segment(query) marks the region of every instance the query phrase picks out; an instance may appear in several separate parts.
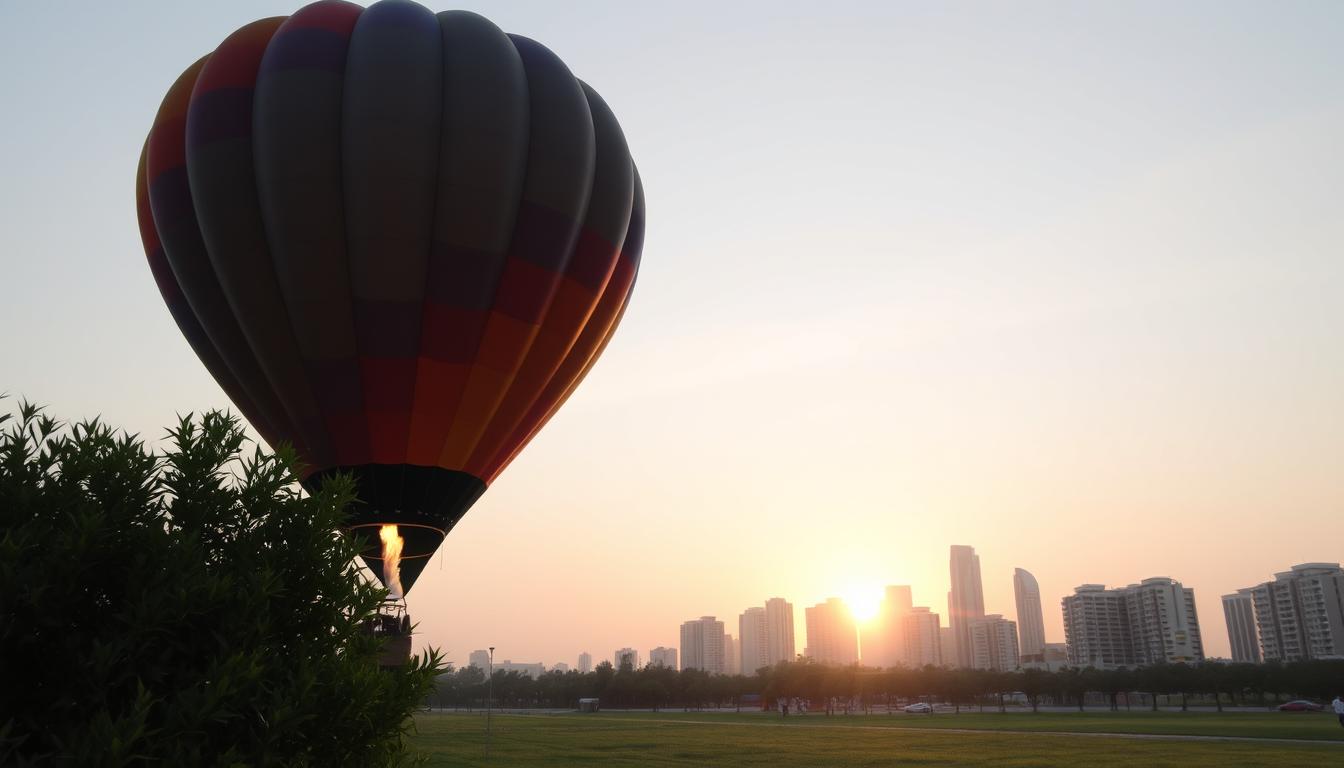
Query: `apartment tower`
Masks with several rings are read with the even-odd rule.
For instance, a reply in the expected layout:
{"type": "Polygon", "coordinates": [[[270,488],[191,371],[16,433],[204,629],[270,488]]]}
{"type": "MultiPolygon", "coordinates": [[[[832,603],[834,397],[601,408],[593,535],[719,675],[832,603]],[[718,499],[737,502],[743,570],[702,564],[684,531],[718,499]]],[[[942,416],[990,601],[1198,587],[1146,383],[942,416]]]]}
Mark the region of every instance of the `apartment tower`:
{"type": "Polygon", "coordinates": [[[740,647],[740,667],[742,674],[752,675],[761,667],[770,666],[768,661],[769,653],[766,609],[762,607],[752,607],[745,610],[739,617],[739,629],[738,640],[740,647]]]}
{"type": "Polygon", "coordinates": [[[793,606],[782,598],[770,598],[765,604],[767,648],[766,664],[772,666],[782,661],[795,661],[796,651],[793,606]]]}
{"type": "Polygon", "coordinates": [[[1023,568],[1015,568],[1013,579],[1019,637],[1019,648],[1022,661],[1043,661],[1043,655],[1045,642],[1044,633],[1043,612],[1039,586],[1034,576],[1023,568]]]}
{"type": "Polygon", "coordinates": [[[973,645],[970,629],[970,621],[984,617],[984,606],[979,558],[973,547],[964,545],[952,545],[950,552],[950,567],[951,589],[948,595],[949,622],[955,659],[951,661],[945,659],[944,663],[964,667],[971,667],[973,663],[973,645]]]}
{"type": "Polygon", "coordinates": [[[807,640],[806,655],[820,664],[847,665],[858,661],[858,649],[856,625],[848,606],[838,598],[830,598],[826,602],[805,609],[807,640]]]}
{"type": "Polygon", "coordinates": [[[1249,589],[1253,598],[1257,628],[1264,660],[1288,662],[1344,656],[1344,572],[1338,563],[1307,563],[1293,566],[1290,571],[1278,573],[1273,580],[1249,589]]]}
{"type": "Polygon", "coordinates": [[[685,622],[680,627],[680,655],[683,669],[699,669],[715,674],[725,673],[725,641],[724,624],[713,616],[705,616],[698,619],[685,622]]]}
{"type": "Polygon", "coordinates": [[[1255,618],[1253,589],[1249,588],[1240,590],[1236,593],[1222,596],[1222,604],[1233,662],[1241,663],[1258,663],[1262,660],[1255,618]]]}
{"type": "Polygon", "coordinates": [[[942,645],[939,614],[931,612],[928,607],[912,607],[902,621],[903,662],[906,666],[918,669],[929,665],[941,666],[943,662],[941,649],[942,645]]]}

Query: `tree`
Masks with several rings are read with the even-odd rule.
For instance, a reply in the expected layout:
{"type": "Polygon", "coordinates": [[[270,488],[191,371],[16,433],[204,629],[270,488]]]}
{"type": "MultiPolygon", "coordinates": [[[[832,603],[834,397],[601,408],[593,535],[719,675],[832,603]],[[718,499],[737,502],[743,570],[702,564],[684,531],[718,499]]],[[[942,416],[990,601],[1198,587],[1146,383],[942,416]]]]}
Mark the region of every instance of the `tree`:
{"type": "Polygon", "coordinates": [[[440,703],[444,705],[450,704],[455,707],[464,706],[473,707],[476,701],[485,699],[485,672],[472,664],[440,675],[436,681],[440,703]]]}
{"type": "Polygon", "coordinates": [[[1079,711],[1083,712],[1085,708],[1085,698],[1093,677],[1085,669],[1066,667],[1058,673],[1063,688],[1068,695],[1074,699],[1079,711]]]}
{"type": "Polygon", "coordinates": [[[1052,674],[1039,669],[1029,668],[1023,671],[1019,680],[1020,689],[1027,698],[1032,708],[1033,713],[1039,712],[1039,697],[1046,691],[1052,674]]]}
{"type": "Polygon", "coordinates": [[[1199,678],[1194,668],[1184,663],[1166,665],[1171,687],[1173,689],[1181,694],[1181,711],[1188,711],[1188,698],[1191,693],[1195,693],[1199,687],[1199,678]]]}
{"type": "Polygon", "coordinates": [[[1158,711],[1158,696],[1162,694],[1169,694],[1173,689],[1174,683],[1169,664],[1160,663],[1140,668],[1137,675],[1138,688],[1149,693],[1151,698],[1151,708],[1154,712],[1158,711]]]}
{"type": "Polygon", "coordinates": [[[1120,693],[1125,691],[1128,703],[1128,691],[1134,687],[1135,676],[1129,669],[1109,669],[1111,670],[1097,671],[1092,677],[1092,688],[1104,692],[1107,698],[1110,711],[1119,711],[1118,698],[1120,693]]]}
{"type": "Polygon", "coordinates": [[[362,628],[387,593],[362,579],[356,566],[357,545],[336,534],[353,489],[346,477],[310,497],[299,491],[292,452],[243,454],[245,437],[237,418],[215,412],[181,419],[162,453],[95,420],[66,427],[29,404],[21,404],[16,415],[0,416],[0,680],[0,764],[122,764],[132,760],[167,765],[389,765],[407,758],[402,737],[444,666],[434,651],[387,672],[377,666],[380,642],[362,628]]]}

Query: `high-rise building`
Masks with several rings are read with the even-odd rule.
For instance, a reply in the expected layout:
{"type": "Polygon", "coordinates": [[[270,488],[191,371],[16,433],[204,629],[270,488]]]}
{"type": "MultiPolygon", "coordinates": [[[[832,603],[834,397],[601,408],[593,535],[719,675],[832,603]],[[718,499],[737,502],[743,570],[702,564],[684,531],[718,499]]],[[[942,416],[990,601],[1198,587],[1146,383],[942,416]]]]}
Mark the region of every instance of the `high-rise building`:
{"type": "Polygon", "coordinates": [[[1043,651],[1045,643],[1044,633],[1043,612],[1039,586],[1034,576],[1023,568],[1016,568],[1014,572],[1014,586],[1020,654],[1023,661],[1043,661],[1043,651]]]}
{"type": "Polygon", "coordinates": [[[904,662],[903,638],[904,632],[903,620],[912,608],[912,596],[910,586],[888,585],[885,590],[876,615],[859,626],[860,642],[860,656],[864,666],[879,667],[892,667],[904,662]]]}
{"type": "Polygon", "coordinates": [[[954,666],[954,660],[956,656],[956,644],[952,629],[946,626],[939,627],[940,654],[942,661],[942,666],[954,666]]]}
{"type": "MultiPolygon", "coordinates": [[[[970,630],[970,621],[985,616],[979,558],[973,547],[964,545],[952,545],[950,551],[950,566],[951,588],[948,595],[949,622],[955,651],[955,666],[970,667],[973,662],[973,646],[970,630]]],[[[945,658],[945,663],[950,665],[954,662],[945,658]]]]}
{"type": "Polygon", "coordinates": [[[1013,671],[1019,667],[1019,649],[1016,623],[996,614],[972,620],[970,624],[973,648],[972,667],[977,669],[999,671],[1013,671]]]}
{"type": "Polygon", "coordinates": [[[659,646],[650,651],[649,665],[654,666],[660,666],[674,670],[678,669],[677,660],[677,649],[659,646]]]}
{"type": "Polygon", "coordinates": [[[782,598],[770,598],[765,603],[767,650],[765,664],[771,666],[783,661],[791,662],[795,660],[796,650],[793,609],[792,604],[782,598]]]}
{"type": "Polygon", "coordinates": [[[1233,662],[1243,663],[1259,663],[1261,659],[1259,643],[1255,622],[1253,589],[1249,588],[1221,597],[1233,662]]]}
{"type": "Polygon", "coordinates": [[[570,669],[569,665],[564,662],[557,662],[547,671],[554,672],[567,673],[570,669]]]}
{"type": "Polygon", "coordinates": [[[1129,628],[1123,590],[1108,590],[1101,584],[1086,584],[1075,588],[1075,595],[1063,597],[1061,601],[1068,653],[1070,662],[1081,667],[1092,666],[1100,668],[1122,667],[1132,664],[1134,658],[1132,637],[1129,628]]]}
{"type": "Polygon", "coordinates": [[[1201,632],[1192,588],[1183,587],[1180,582],[1164,577],[1144,579],[1140,584],[1127,586],[1127,606],[1134,635],[1134,648],[1138,665],[1148,665],[1162,663],[1190,663],[1202,661],[1204,657],[1201,632]]]}
{"type": "Polygon", "coordinates": [[[1344,657],[1344,572],[1338,563],[1307,563],[1293,566],[1290,571],[1275,574],[1274,580],[1251,588],[1257,629],[1264,661],[1292,661],[1344,657]]]}
{"type": "Polygon", "coordinates": [[[864,666],[873,667],[884,667],[890,644],[880,607],[878,612],[869,618],[860,620],[856,615],[855,620],[857,635],[858,658],[864,666]]]}
{"type": "Polygon", "coordinates": [[[583,652],[579,654],[577,661],[577,668],[580,673],[586,674],[592,671],[593,667],[591,654],[587,652],[583,652]]]}
{"type": "Polygon", "coordinates": [[[487,671],[490,667],[490,654],[488,650],[481,649],[471,651],[469,655],[469,666],[474,666],[483,671],[487,671]]]}
{"type": "Polygon", "coordinates": [[[725,633],[724,642],[724,673],[730,675],[736,675],[741,673],[741,658],[739,644],[732,634],[725,633]]]}
{"type": "Polygon", "coordinates": [[[752,607],[746,609],[739,617],[739,631],[738,640],[740,647],[740,668],[742,674],[753,675],[759,668],[769,666],[768,657],[768,638],[766,609],[762,607],[752,607]]]}
{"type": "Polygon", "coordinates": [[[685,622],[681,625],[680,655],[683,669],[699,669],[715,674],[722,674],[725,670],[725,641],[724,624],[713,616],[705,616],[698,619],[685,622]]]}
{"type": "Polygon", "coordinates": [[[826,602],[805,609],[807,644],[804,654],[821,664],[847,665],[858,661],[857,635],[855,621],[849,609],[840,598],[830,598],[826,602]]]}
{"type": "Polygon", "coordinates": [[[626,647],[616,650],[613,655],[613,665],[615,669],[620,670],[623,664],[629,663],[631,670],[640,670],[639,656],[638,652],[634,649],[626,647]]]}
{"type": "Polygon", "coordinates": [[[903,662],[906,666],[919,669],[929,665],[942,666],[942,643],[939,614],[931,612],[928,607],[912,607],[902,621],[902,634],[903,662]]]}
{"type": "Polygon", "coordinates": [[[1076,588],[1075,594],[1062,599],[1066,639],[1070,662],[1076,665],[1103,668],[1136,666],[1163,663],[1196,662],[1203,660],[1203,646],[1192,590],[1169,578],[1160,577],[1147,579],[1120,589],[1107,590],[1103,585],[1089,584],[1076,588]]]}

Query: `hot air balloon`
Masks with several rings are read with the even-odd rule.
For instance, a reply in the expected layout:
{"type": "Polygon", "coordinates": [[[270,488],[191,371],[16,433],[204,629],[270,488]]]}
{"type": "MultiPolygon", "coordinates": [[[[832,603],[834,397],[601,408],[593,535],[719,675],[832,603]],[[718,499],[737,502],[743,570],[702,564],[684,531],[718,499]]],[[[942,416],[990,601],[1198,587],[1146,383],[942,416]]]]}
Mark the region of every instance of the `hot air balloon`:
{"type": "Polygon", "coordinates": [[[261,19],[239,29],[181,74],[163,100],[145,145],[137,175],[138,217],[149,266],[173,319],[196,354],[240,412],[268,443],[291,442],[305,466],[301,482],[312,491],[337,471],[354,475],[359,498],[348,529],[377,544],[386,525],[404,540],[400,572],[384,573],[381,548],[365,551],[364,559],[385,584],[409,590],[448,532],[580,383],[612,337],[631,295],[644,238],[644,195],[620,126],[604,101],[551,51],[529,38],[506,34],[483,17],[460,10],[436,14],[408,0],[384,0],[366,8],[337,0],[322,0],[285,17],[261,19]]]}

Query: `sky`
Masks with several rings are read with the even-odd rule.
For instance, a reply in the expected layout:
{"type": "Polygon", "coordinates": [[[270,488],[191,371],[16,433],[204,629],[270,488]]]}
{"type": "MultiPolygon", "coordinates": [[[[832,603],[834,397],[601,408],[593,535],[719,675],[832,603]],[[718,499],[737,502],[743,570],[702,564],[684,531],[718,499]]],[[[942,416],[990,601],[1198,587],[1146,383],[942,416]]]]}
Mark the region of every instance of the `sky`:
{"type": "MultiPolygon", "coordinates": [[[[930,2],[540,3],[465,2],[506,30],[541,40],[602,94],[621,122],[648,194],[648,229],[639,285],[620,331],[577,394],[458,525],[408,597],[419,638],[462,664],[472,649],[496,645],[496,659],[573,663],[582,650],[607,659],[617,647],[676,646],[682,620],[717,614],[735,636],[739,612],[776,595],[793,601],[801,653],[804,608],[828,597],[910,583],[916,602],[946,615],[949,544],[972,544],[980,554],[987,611],[1013,617],[1012,569],[1030,569],[1041,585],[1047,641],[1064,641],[1059,599],[1081,583],[1126,584],[1167,575],[1194,589],[1208,655],[1229,655],[1219,596],[1305,561],[1344,561],[1344,45],[1344,4],[1329,2],[934,3],[930,2]]],[[[134,174],[140,148],[163,93],[182,69],[247,21],[297,9],[285,2],[0,3],[0,328],[0,390],[43,402],[67,419],[97,415],[156,440],[179,413],[229,406],[169,319],[143,259],[134,212],[134,174]]]]}

